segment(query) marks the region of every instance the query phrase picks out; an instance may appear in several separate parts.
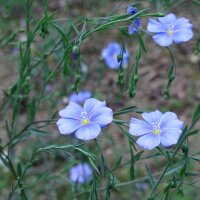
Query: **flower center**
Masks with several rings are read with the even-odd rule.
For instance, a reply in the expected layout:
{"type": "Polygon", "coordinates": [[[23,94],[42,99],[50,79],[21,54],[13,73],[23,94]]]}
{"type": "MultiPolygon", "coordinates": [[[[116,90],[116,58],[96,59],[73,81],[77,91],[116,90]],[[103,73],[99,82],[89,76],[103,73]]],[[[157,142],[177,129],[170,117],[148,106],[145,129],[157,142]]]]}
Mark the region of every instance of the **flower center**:
{"type": "Polygon", "coordinates": [[[160,134],[161,132],[160,128],[159,123],[155,122],[157,123],[153,123],[153,133],[156,135],[160,134]]]}
{"type": "Polygon", "coordinates": [[[90,120],[89,122],[88,114],[86,112],[82,112],[80,116],[81,123],[84,125],[85,125],[89,124],[90,120]]]}
{"type": "Polygon", "coordinates": [[[167,33],[170,35],[174,34],[173,33],[173,30],[168,29],[167,33]]]}
{"type": "Polygon", "coordinates": [[[160,134],[160,129],[155,129],[154,128],[153,133],[157,135],[160,134]]]}
{"type": "Polygon", "coordinates": [[[116,53],[114,53],[113,56],[114,59],[118,59],[118,54],[116,53]]]}
{"type": "Polygon", "coordinates": [[[174,33],[173,28],[175,27],[171,24],[168,24],[167,27],[167,32],[170,36],[171,35],[174,33]]]}

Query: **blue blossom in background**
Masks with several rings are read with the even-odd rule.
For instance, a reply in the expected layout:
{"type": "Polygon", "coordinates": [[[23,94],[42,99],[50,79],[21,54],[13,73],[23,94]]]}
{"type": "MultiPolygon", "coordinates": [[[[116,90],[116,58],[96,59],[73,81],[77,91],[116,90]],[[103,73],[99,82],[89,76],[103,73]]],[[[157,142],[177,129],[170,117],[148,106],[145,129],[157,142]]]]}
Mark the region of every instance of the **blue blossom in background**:
{"type": "Polygon", "coordinates": [[[70,179],[72,182],[81,184],[89,182],[92,178],[92,176],[93,172],[90,166],[86,163],[81,163],[75,166],[70,169],[70,179]]]}
{"type": "Polygon", "coordinates": [[[139,32],[137,31],[141,28],[141,24],[140,19],[136,18],[137,19],[134,19],[133,23],[129,26],[128,33],[131,34],[135,34],[137,32],[139,32]]]}
{"type": "Polygon", "coordinates": [[[179,43],[188,41],[193,37],[192,26],[192,25],[188,19],[183,17],[177,19],[175,15],[171,13],[163,17],[158,17],[158,21],[151,19],[149,20],[148,24],[147,29],[149,32],[156,33],[153,37],[154,40],[158,45],[163,46],[170,46],[174,40],[175,43],[179,43]]]}
{"type": "Polygon", "coordinates": [[[172,112],[161,113],[160,111],[156,110],[157,111],[146,113],[148,112],[143,112],[142,116],[144,120],[140,120],[135,118],[131,118],[129,133],[135,136],[140,136],[140,137],[136,142],[139,146],[145,149],[150,150],[160,145],[160,144],[164,147],[169,147],[177,143],[180,136],[182,132],[182,128],[184,123],[178,119],[176,114],[172,112]]]}
{"type": "Polygon", "coordinates": [[[72,101],[76,103],[81,104],[91,97],[92,95],[93,94],[89,91],[80,91],[78,94],[74,93],[72,93],[69,97],[69,101],[72,101]]]}
{"type": "Polygon", "coordinates": [[[112,122],[113,118],[113,112],[110,108],[106,107],[106,101],[102,102],[96,99],[92,98],[88,99],[87,99],[82,107],[78,104],[71,101],[70,101],[68,106],[64,109],[59,112],[59,114],[61,118],[57,121],[57,125],[59,130],[61,134],[70,134],[74,132],[76,137],[82,140],[89,140],[94,139],[100,134],[101,128],[105,127],[108,124],[112,122]]]}
{"type": "MultiPolygon", "coordinates": [[[[141,27],[141,22],[139,18],[135,18],[133,21],[133,23],[129,26],[128,33],[131,34],[135,34],[137,31],[138,33],[138,31],[141,27]]],[[[137,8],[132,6],[128,6],[127,10],[127,14],[134,15],[136,12],[137,14],[137,8]]]]}
{"type": "Polygon", "coordinates": [[[128,6],[127,10],[127,14],[129,14],[133,15],[137,12],[137,8],[133,6],[128,6]]]}
{"type": "MultiPolygon", "coordinates": [[[[111,42],[103,49],[101,54],[107,66],[112,69],[118,69],[121,61],[118,60],[119,56],[121,56],[122,54],[122,49],[121,45],[115,42],[111,42]]],[[[126,67],[128,64],[129,54],[127,48],[124,53],[123,51],[122,65],[124,67],[126,67]]]]}

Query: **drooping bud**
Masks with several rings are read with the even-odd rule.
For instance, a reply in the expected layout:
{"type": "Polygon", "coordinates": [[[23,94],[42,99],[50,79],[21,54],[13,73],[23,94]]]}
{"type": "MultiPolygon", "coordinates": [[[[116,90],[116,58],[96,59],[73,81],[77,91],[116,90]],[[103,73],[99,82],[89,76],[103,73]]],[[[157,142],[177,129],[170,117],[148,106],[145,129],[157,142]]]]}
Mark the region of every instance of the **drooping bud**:
{"type": "Polygon", "coordinates": [[[80,48],[79,47],[75,45],[75,46],[72,47],[72,55],[74,60],[78,60],[77,59],[80,53],[80,48]]]}

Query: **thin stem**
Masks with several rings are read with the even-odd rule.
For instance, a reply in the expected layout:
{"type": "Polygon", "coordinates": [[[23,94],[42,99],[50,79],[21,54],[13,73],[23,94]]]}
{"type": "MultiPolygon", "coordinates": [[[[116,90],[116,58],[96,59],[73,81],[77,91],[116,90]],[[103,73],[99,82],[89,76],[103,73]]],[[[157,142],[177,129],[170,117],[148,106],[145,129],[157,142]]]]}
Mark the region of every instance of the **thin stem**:
{"type": "MultiPolygon", "coordinates": [[[[19,178],[15,170],[11,160],[10,160],[9,156],[4,153],[2,149],[0,149],[0,153],[7,159],[10,169],[16,180],[18,181],[19,178]]],[[[23,185],[20,181],[19,183],[19,187],[21,191],[21,197],[22,195],[23,199],[27,199],[27,197],[25,193],[23,188],[25,187],[23,185]]]]}
{"type": "MultiPolygon", "coordinates": [[[[144,182],[148,180],[150,178],[147,176],[143,176],[145,177],[141,177],[133,180],[120,183],[116,183],[114,186],[114,188],[117,188],[126,186],[134,184],[140,182],[144,182]]],[[[172,169],[170,172],[170,167],[169,169],[165,171],[168,172],[163,175],[164,177],[167,176],[171,175],[171,174],[175,172],[172,169]]],[[[90,190],[80,193],[77,194],[73,197],[77,197],[90,193],[90,190]]],[[[107,188],[108,187],[104,186],[97,189],[98,192],[106,190],[107,188]]],[[[152,174],[153,177],[156,178],[154,177],[161,175],[162,173],[160,172],[159,172],[152,174]]],[[[176,169],[179,170],[182,165],[181,165],[176,169]]],[[[183,162],[179,163],[178,162],[177,167],[179,164],[183,164],[183,162]]]]}
{"type": "Polygon", "coordinates": [[[12,145],[12,142],[25,132],[27,130],[34,124],[47,122],[47,124],[50,122],[55,121],[57,120],[51,119],[47,120],[43,120],[37,121],[32,122],[27,125],[18,133],[12,138],[10,139],[8,143],[7,143],[1,148],[4,149],[10,145],[11,143],[12,145]]]}

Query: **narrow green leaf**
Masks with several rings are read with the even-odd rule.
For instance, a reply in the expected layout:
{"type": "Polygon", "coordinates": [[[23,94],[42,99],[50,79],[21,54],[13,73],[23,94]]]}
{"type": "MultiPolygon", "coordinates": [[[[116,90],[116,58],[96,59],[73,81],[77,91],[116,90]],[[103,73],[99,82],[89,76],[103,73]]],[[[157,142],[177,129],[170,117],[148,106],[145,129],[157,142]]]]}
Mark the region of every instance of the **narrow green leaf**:
{"type": "Polygon", "coordinates": [[[137,33],[137,34],[140,44],[140,45],[145,53],[147,53],[147,50],[142,36],[140,32],[137,33]]]}
{"type": "Polygon", "coordinates": [[[93,161],[89,156],[88,159],[91,165],[96,172],[100,175],[100,173],[97,167],[93,161]]]}
{"type": "Polygon", "coordinates": [[[135,179],[135,170],[134,166],[135,162],[135,156],[133,150],[134,146],[132,142],[129,141],[129,147],[131,155],[130,168],[130,176],[131,180],[135,179]]]}
{"type": "Polygon", "coordinates": [[[145,166],[148,178],[149,182],[152,188],[154,186],[155,182],[150,170],[147,164],[145,164],[145,166]]]}
{"type": "Polygon", "coordinates": [[[192,129],[200,118],[200,105],[199,103],[194,114],[192,118],[192,121],[190,129],[192,129]]]}

